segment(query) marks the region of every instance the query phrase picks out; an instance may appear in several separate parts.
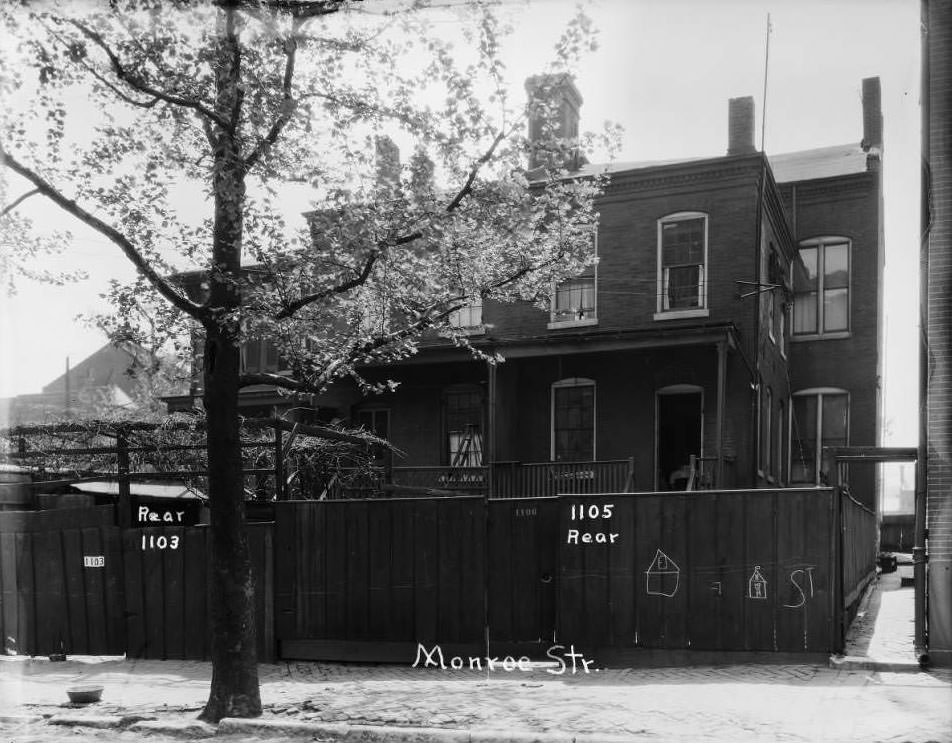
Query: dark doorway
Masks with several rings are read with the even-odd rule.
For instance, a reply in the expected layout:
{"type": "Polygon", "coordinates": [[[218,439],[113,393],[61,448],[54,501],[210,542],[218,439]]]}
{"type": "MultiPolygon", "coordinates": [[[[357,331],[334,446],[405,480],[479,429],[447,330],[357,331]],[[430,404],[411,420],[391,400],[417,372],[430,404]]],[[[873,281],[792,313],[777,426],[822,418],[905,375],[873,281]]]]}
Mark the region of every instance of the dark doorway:
{"type": "Polygon", "coordinates": [[[660,390],[657,396],[657,490],[684,490],[690,475],[690,455],[701,456],[702,407],[703,398],[700,389],[676,389],[660,390]]]}

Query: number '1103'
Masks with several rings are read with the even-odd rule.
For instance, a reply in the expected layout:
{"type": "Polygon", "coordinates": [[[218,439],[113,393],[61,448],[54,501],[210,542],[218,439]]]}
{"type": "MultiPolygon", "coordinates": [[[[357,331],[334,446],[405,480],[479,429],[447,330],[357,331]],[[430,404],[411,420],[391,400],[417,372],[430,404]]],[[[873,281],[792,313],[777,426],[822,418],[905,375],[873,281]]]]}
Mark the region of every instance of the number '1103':
{"type": "Polygon", "coordinates": [[[606,519],[611,518],[614,505],[612,504],[599,505],[595,504],[588,505],[580,504],[573,504],[571,507],[571,520],[585,520],[586,518],[592,520],[601,518],[606,519]]]}

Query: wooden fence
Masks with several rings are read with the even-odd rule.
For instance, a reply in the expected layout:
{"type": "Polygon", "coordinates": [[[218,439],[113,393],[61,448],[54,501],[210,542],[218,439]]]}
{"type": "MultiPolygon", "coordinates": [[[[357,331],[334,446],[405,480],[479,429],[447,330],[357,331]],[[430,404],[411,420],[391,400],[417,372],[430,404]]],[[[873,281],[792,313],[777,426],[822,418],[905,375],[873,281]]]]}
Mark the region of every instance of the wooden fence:
{"type": "MultiPolygon", "coordinates": [[[[67,654],[115,655],[160,659],[175,658],[208,659],[210,647],[207,582],[208,556],[208,527],[121,529],[115,525],[115,508],[105,507],[0,513],[0,628],[7,652],[32,655],[67,654]]],[[[255,574],[259,657],[274,658],[272,524],[251,524],[248,530],[255,574]]]]}
{"type": "MultiPolygon", "coordinates": [[[[413,662],[420,645],[441,648],[446,657],[512,654],[543,658],[558,644],[605,663],[637,663],[648,652],[692,651],[821,654],[842,650],[844,623],[875,566],[876,517],[838,489],[810,489],[585,495],[500,499],[467,496],[345,501],[292,501],[275,503],[275,522],[248,526],[256,578],[258,645],[260,657],[413,662]]],[[[127,654],[147,658],[208,658],[208,527],[118,529],[110,507],[0,515],[0,628],[16,653],[127,654]]]]}
{"type": "MultiPolygon", "coordinates": [[[[555,644],[583,648],[605,660],[643,649],[825,653],[840,649],[839,621],[843,605],[838,561],[838,492],[830,489],[707,491],[675,494],[624,494],[488,500],[473,498],[276,503],[276,588],[279,652],[285,658],[392,660],[411,662],[419,644],[471,656],[480,646],[490,653],[508,650],[539,657],[555,644]]],[[[875,528],[857,522],[851,529],[875,528]]],[[[857,552],[857,571],[865,558],[857,552]]]]}

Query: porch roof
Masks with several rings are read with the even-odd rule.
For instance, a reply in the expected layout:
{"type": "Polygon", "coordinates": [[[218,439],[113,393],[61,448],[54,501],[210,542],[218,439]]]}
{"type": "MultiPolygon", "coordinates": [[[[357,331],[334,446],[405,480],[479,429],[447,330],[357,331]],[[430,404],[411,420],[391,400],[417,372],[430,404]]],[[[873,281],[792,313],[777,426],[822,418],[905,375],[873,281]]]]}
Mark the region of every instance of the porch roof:
{"type": "MultiPolygon", "coordinates": [[[[737,329],[733,323],[722,322],[675,326],[620,330],[594,330],[589,327],[571,331],[550,331],[543,335],[495,338],[491,335],[470,339],[471,346],[485,353],[498,353],[505,358],[520,358],[550,355],[560,355],[687,346],[702,346],[726,342],[733,348],[737,341],[737,329]]],[[[421,346],[419,353],[398,363],[407,364],[459,360],[467,355],[468,351],[446,344],[421,346]]]]}

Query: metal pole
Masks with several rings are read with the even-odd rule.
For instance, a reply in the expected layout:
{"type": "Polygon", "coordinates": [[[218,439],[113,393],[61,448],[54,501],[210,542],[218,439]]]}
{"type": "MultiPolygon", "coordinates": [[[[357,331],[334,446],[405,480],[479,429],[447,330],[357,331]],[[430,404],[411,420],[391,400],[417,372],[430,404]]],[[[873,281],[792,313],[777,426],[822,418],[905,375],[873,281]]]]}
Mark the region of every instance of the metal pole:
{"type": "Polygon", "coordinates": [[[124,428],[119,428],[117,432],[116,446],[118,485],[118,521],[120,528],[126,529],[131,527],[133,505],[131,501],[130,472],[130,465],[127,435],[124,428]]]}

